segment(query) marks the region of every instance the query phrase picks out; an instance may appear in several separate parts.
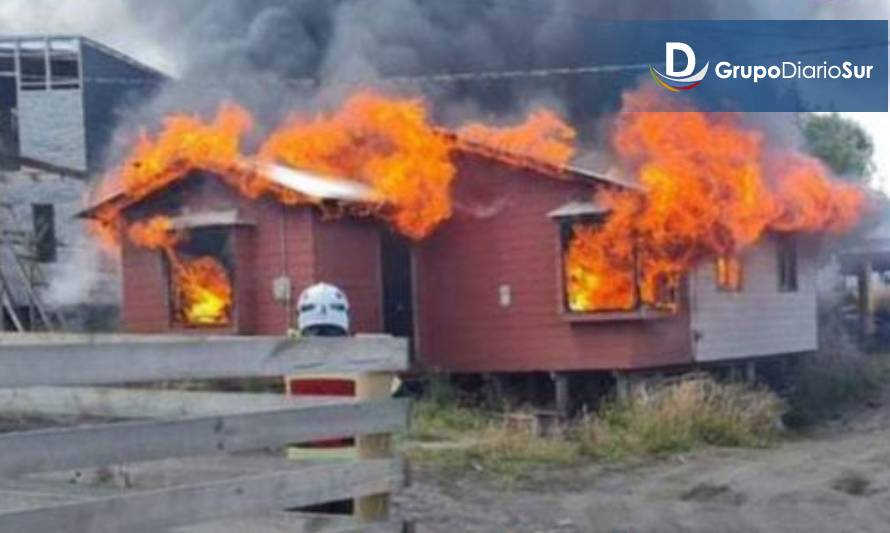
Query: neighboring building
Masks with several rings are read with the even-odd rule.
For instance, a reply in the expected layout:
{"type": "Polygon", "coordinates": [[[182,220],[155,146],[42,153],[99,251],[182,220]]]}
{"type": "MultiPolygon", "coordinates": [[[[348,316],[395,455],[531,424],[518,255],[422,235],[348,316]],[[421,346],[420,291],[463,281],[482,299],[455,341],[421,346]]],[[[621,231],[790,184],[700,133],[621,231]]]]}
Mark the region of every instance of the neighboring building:
{"type": "Polygon", "coordinates": [[[571,169],[558,176],[541,169],[511,165],[478,154],[460,153],[456,160],[458,172],[453,186],[455,214],[427,238],[412,245],[373,219],[345,217],[332,220],[314,205],[284,206],[270,198],[248,199],[211,175],[197,173],[130,206],[121,206],[129,222],[161,214],[172,217],[176,226],[190,229],[180,251],[193,257],[209,254],[224,264],[234,288],[232,320],[211,329],[181,322],[172,293],[170,265],[161,253],[126,244],[123,249],[123,327],[130,332],[217,331],[244,334],[283,334],[296,314],[290,303],[303,287],[322,280],[340,286],[351,300],[356,332],[382,332],[414,336],[417,366],[454,372],[621,371],[675,367],[815,350],[817,338],[814,246],[790,235],[771,235],[739,257],[733,280],[716,279],[714,263],[701,265],[683,282],[673,311],[639,308],[627,311],[579,313],[567,310],[562,260],[571,225],[595,222],[608,214],[589,202],[597,188],[622,186],[610,177],[571,169]]]}
{"type": "Polygon", "coordinates": [[[88,318],[81,311],[92,306],[114,307],[114,294],[92,294],[77,290],[79,284],[85,284],[86,270],[96,270],[94,253],[86,250],[92,246],[82,223],[73,218],[81,205],[88,187],[87,176],[100,170],[120,113],[125,108],[149,97],[166,79],[163,74],[98,43],[79,36],[0,36],[0,203],[0,224],[5,232],[0,237],[0,299],[3,309],[0,329],[59,328],[61,323],[46,324],[41,315],[60,311],[69,316],[69,327],[79,328],[88,318]]]}

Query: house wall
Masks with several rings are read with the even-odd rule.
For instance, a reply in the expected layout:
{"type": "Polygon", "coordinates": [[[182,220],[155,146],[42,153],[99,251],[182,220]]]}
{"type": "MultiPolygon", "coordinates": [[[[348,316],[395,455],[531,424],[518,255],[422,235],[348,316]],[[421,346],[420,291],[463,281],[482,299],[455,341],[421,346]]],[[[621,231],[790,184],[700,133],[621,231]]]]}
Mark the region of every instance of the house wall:
{"type": "MultiPolygon", "coordinates": [[[[249,200],[214,178],[195,176],[128,210],[128,216],[131,221],[162,213],[174,216],[178,213],[238,209],[241,217],[252,224],[234,229],[233,256],[235,264],[233,278],[236,294],[236,327],[231,331],[244,334],[284,334],[295,321],[296,298],[305,287],[320,281],[333,283],[343,288],[350,300],[355,332],[378,332],[382,329],[379,264],[379,237],[377,224],[350,219],[324,220],[316,208],[309,206],[284,206],[271,199],[249,200]],[[286,275],[291,279],[293,301],[291,305],[275,300],[273,289],[274,279],[286,275]]],[[[162,332],[170,330],[166,280],[159,252],[141,249],[126,242],[123,248],[123,307],[122,320],[125,331],[133,332],[162,332]]],[[[189,331],[205,332],[209,330],[189,328],[189,331]]]]}
{"type": "Polygon", "coordinates": [[[124,303],[121,312],[121,321],[123,330],[132,333],[157,333],[171,330],[166,279],[162,257],[159,252],[136,247],[128,241],[124,239],[121,250],[122,286],[122,296],[124,303]]]}
{"type": "Polygon", "coordinates": [[[63,90],[39,90],[19,91],[18,96],[18,118],[20,155],[59,165],[82,170],[87,169],[85,126],[83,104],[83,92],[79,89],[67,89],[63,90]]]}
{"type": "Polygon", "coordinates": [[[621,369],[667,366],[691,362],[691,345],[688,315],[684,304],[676,316],[649,320],[631,319],[574,323],[562,309],[561,254],[558,226],[546,213],[573,199],[589,199],[593,193],[592,186],[565,181],[463,155],[458,161],[459,174],[454,187],[455,215],[415,249],[417,317],[417,352],[420,365],[460,372],[621,369]],[[499,286],[509,286],[512,303],[504,308],[499,301],[499,286]]]}
{"type": "MultiPolygon", "coordinates": [[[[351,326],[354,333],[376,333],[383,332],[381,255],[379,225],[369,219],[357,219],[347,218],[326,221],[315,211],[314,227],[316,267],[315,277],[317,281],[322,281],[334,284],[344,291],[350,303],[351,326]]],[[[302,287],[295,287],[298,294],[302,287]]]]}
{"type": "Polygon", "coordinates": [[[691,293],[692,327],[695,334],[695,360],[705,362],[815,350],[817,346],[817,261],[814,247],[804,242],[798,242],[798,290],[794,292],[779,292],[778,243],[774,237],[768,236],[765,240],[742,254],[743,270],[743,289],[739,292],[722,292],[716,288],[713,262],[701,264],[693,273],[690,284],[691,293]]]}

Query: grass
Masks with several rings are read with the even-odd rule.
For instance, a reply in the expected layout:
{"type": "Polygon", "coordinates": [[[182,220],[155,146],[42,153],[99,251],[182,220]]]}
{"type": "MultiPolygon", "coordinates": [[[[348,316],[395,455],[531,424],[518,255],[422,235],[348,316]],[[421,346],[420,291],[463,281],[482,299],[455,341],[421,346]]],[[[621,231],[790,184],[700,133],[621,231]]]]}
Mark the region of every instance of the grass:
{"type": "Polygon", "coordinates": [[[580,430],[580,438],[588,455],[608,460],[619,460],[635,456],[662,455],[689,451],[703,446],[758,447],[769,444],[778,434],[778,420],[784,409],[783,404],[776,395],[762,388],[755,388],[739,383],[719,383],[708,377],[696,377],[661,387],[630,403],[616,403],[606,406],[592,422],[580,430]]]}
{"type": "Polygon", "coordinates": [[[407,438],[422,442],[440,442],[457,441],[488,428],[493,423],[493,416],[478,409],[458,405],[448,406],[426,400],[422,400],[415,403],[413,407],[411,426],[407,438]]]}
{"type": "Polygon", "coordinates": [[[886,354],[876,354],[864,355],[851,353],[843,355],[820,353],[804,361],[796,377],[791,395],[788,400],[790,409],[785,417],[786,424],[793,428],[805,428],[821,421],[838,417],[847,408],[853,403],[860,402],[875,394],[885,382],[890,381],[890,357],[886,354]]]}
{"type": "Polygon", "coordinates": [[[707,377],[697,377],[658,387],[651,393],[630,403],[613,403],[606,406],[596,415],[571,425],[553,435],[539,436],[530,427],[504,424],[504,419],[472,407],[449,402],[446,397],[427,397],[417,403],[410,433],[404,445],[408,454],[417,461],[460,472],[473,471],[485,472],[510,481],[522,479],[541,467],[570,467],[600,461],[618,461],[644,456],[656,456],[687,451],[704,446],[764,446],[776,436],[783,404],[775,395],[765,390],[738,384],[719,383],[707,377]]]}
{"type": "Polygon", "coordinates": [[[484,472],[506,481],[516,481],[525,477],[537,468],[577,465],[582,457],[582,449],[577,441],[557,436],[545,437],[534,435],[530,430],[510,429],[496,420],[489,418],[483,427],[470,433],[455,433],[452,440],[432,446],[407,446],[406,451],[414,461],[435,466],[454,473],[471,471],[484,472]]]}

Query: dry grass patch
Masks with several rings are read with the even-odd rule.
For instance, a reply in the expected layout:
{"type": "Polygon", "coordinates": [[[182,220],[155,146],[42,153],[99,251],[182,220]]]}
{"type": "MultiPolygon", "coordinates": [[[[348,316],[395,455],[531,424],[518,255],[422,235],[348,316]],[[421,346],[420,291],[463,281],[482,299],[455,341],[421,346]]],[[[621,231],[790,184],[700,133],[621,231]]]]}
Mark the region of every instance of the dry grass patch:
{"type": "Polygon", "coordinates": [[[538,435],[531,427],[507,423],[504,417],[474,409],[438,401],[423,400],[416,406],[413,427],[404,444],[405,452],[417,461],[457,472],[478,471],[510,481],[523,479],[541,468],[570,467],[599,460],[618,460],[688,451],[703,446],[765,446],[777,435],[784,404],[768,390],[735,383],[720,383],[708,377],[699,376],[661,385],[631,403],[611,403],[595,415],[576,422],[549,436],[538,435]]]}
{"type": "Polygon", "coordinates": [[[586,452],[596,457],[614,459],[637,455],[665,454],[686,451],[705,445],[724,446],[764,446],[776,436],[779,426],[779,419],[784,410],[783,402],[770,391],[737,383],[719,383],[709,377],[695,377],[659,386],[628,403],[616,403],[606,406],[596,418],[579,431],[586,452]]]}

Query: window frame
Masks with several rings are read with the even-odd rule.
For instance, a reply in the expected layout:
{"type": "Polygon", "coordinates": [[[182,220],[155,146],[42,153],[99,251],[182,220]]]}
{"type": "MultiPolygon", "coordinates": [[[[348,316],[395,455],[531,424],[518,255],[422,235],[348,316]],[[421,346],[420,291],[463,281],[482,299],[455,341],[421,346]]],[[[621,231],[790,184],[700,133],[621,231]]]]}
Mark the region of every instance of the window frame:
{"type": "Polygon", "coordinates": [[[779,235],[776,240],[777,274],[777,288],[779,293],[794,293],[799,291],[799,253],[797,239],[792,235],[779,235]]]}
{"type": "Polygon", "coordinates": [[[192,259],[204,255],[210,256],[219,261],[228,274],[230,284],[232,288],[232,302],[228,322],[224,324],[201,325],[189,323],[182,315],[182,307],[176,287],[174,270],[168,255],[162,251],[158,252],[161,258],[166,292],[168,325],[171,329],[192,330],[229,330],[237,328],[239,299],[236,289],[236,252],[235,243],[236,237],[235,226],[207,226],[190,228],[188,232],[188,238],[176,244],[175,249],[178,256],[192,259]],[[221,240],[221,246],[211,248],[217,249],[202,249],[208,242],[207,236],[221,240]]]}
{"type": "Polygon", "coordinates": [[[745,272],[744,263],[741,257],[737,254],[723,254],[714,258],[713,264],[714,268],[714,274],[715,288],[718,292],[727,293],[740,293],[744,291],[745,281],[745,272]],[[732,268],[733,264],[737,273],[735,276],[731,276],[732,268]],[[722,269],[720,265],[725,261],[728,268],[722,269]]]}
{"type": "Polygon", "coordinates": [[[58,237],[58,233],[56,230],[56,218],[55,205],[51,203],[32,203],[31,206],[33,241],[33,245],[32,249],[37,262],[42,263],[53,263],[58,261],[58,250],[59,246],[58,237]],[[40,219],[45,220],[47,225],[42,233],[38,223],[40,219]]]}
{"type": "Polygon", "coordinates": [[[55,39],[48,42],[48,81],[50,89],[55,90],[79,89],[81,85],[81,73],[82,63],[79,45],[77,41],[72,39],[55,39]],[[73,72],[64,76],[59,76],[56,69],[63,64],[68,64],[69,67],[73,65],[73,72]]]}
{"type": "Polygon", "coordinates": [[[667,309],[646,303],[641,297],[640,268],[639,254],[635,252],[635,263],[633,275],[634,287],[634,307],[627,309],[573,310],[569,305],[568,296],[568,281],[566,273],[566,254],[574,226],[581,224],[595,225],[604,223],[610,214],[604,213],[553,217],[557,227],[556,236],[558,307],[559,314],[568,322],[589,322],[657,319],[673,317],[678,314],[681,303],[680,293],[682,285],[682,280],[673,296],[673,309],[667,309]]]}
{"type": "Polygon", "coordinates": [[[18,65],[19,87],[21,91],[45,91],[50,89],[48,43],[44,38],[43,40],[23,40],[18,42],[18,65]],[[39,64],[42,64],[41,72],[26,73],[26,70],[39,64]]]}

